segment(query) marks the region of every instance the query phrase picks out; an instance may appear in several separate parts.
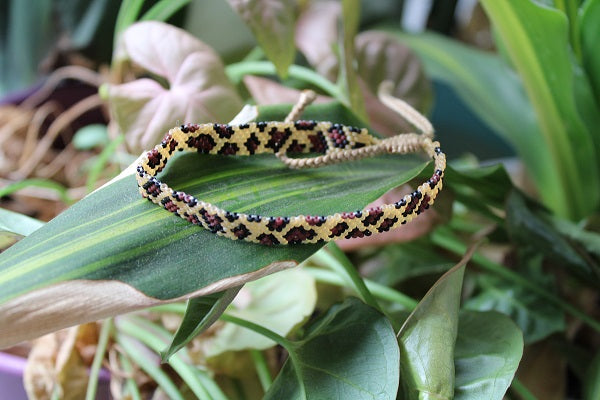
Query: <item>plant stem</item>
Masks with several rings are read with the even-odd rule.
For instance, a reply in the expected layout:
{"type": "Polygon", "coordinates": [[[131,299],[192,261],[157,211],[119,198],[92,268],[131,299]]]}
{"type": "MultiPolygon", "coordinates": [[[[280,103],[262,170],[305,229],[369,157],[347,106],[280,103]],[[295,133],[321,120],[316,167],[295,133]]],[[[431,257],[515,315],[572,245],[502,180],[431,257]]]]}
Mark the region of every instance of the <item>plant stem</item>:
{"type": "Polygon", "coordinates": [[[524,400],[537,400],[537,397],[532,393],[515,377],[512,382],[511,384],[511,388],[524,400]]]}
{"type": "Polygon", "coordinates": [[[363,279],[359,275],[355,267],[340,248],[334,243],[334,242],[330,242],[326,247],[326,251],[322,250],[316,253],[313,257],[320,261],[326,266],[337,272],[341,276],[347,276],[350,280],[355,289],[365,303],[378,310],[383,312],[377,301],[367,287],[363,279]]]}
{"type": "Polygon", "coordinates": [[[131,363],[127,357],[122,354],[119,354],[119,359],[124,372],[130,376],[126,378],[125,387],[128,391],[129,396],[131,396],[132,400],[141,400],[141,396],[139,390],[135,381],[132,377],[134,372],[133,367],[131,363]]]}
{"type": "MultiPolygon", "coordinates": [[[[376,298],[392,302],[401,305],[409,310],[413,310],[419,302],[398,291],[384,285],[365,279],[364,281],[368,289],[376,298]]],[[[319,268],[311,267],[304,267],[304,270],[310,274],[319,282],[325,283],[337,286],[343,287],[347,286],[342,278],[334,272],[319,268]]]]}
{"type": "Polygon", "coordinates": [[[99,335],[98,343],[90,371],[85,400],[93,400],[96,398],[96,394],[99,376],[100,371],[106,350],[112,326],[112,319],[108,319],[103,322],[99,335]]]}
{"type": "Polygon", "coordinates": [[[262,387],[265,393],[267,392],[272,383],[272,378],[265,359],[263,354],[261,351],[254,349],[250,350],[250,354],[253,360],[256,370],[258,376],[262,387]]]}
{"type": "MultiPolygon", "coordinates": [[[[310,69],[296,65],[291,65],[288,71],[290,77],[312,84],[344,104],[347,104],[345,97],[339,87],[325,78],[310,69]]],[[[242,61],[242,62],[231,64],[226,67],[226,73],[231,81],[238,84],[245,75],[276,75],[277,73],[273,63],[266,61],[242,61]]]]}
{"type": "MultiPolygon", "coordinates": [[[[479,253],[475,253],[471,259],[484,269],[502,277],[532,291],[539,296],[560,307],[566,312],[579,319],[595,330],[600,332],[600,322],[591,317],[562,299],[511,270],[488,259],[479,253]]],[[[462,255],[466,251],[467,247],[450,232],[441,228],[433,232],[431,236],[433,243],[442,248],[458,255],[462,255]]]]}

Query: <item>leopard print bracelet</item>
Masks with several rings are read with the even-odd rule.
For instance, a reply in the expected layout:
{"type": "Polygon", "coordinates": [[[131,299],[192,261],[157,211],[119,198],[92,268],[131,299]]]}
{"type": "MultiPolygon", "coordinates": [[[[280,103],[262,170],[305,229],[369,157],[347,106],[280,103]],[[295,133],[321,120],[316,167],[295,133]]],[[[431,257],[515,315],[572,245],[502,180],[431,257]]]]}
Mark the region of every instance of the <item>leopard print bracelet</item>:
{"type": "Polygon", "coordinates": [[[390,230],[404,224],[430,207],[441,188],[447,160],[438,142],[432,140],[431,135],[425,134],[407,133],[384,139],[377,138],[369,134],[367,130],[328,122],[302,121],[291,122],[287,120],[283,122],[260,122],[237,125],[205,124],[188,124],[171,129],[161,143],[141,157],[136,176],[142,196],[194,224],[200,225],[214,233],[235,240],[244,240],[265,245],[312,243],[348,238],[362,237],[390,230]],[[195,151],[206,154],[237,155],[250,155],[262,153],[274,153],[291,168],[319,167],[324,165],[386,153],[404,154],[423,150],[434,162],[434,174],[411,194],[405,196],[398,202],[351,212],[344,212],[326,216],[315,216],[309,215],[269,217],[227,211],[183,192],[174,190],[155,177],[164,168],[168,159],[177,151],[195,151]],[[287,152],[298,153],[322,153],[320,156],[296,159],[287,157],[287,152]]]}

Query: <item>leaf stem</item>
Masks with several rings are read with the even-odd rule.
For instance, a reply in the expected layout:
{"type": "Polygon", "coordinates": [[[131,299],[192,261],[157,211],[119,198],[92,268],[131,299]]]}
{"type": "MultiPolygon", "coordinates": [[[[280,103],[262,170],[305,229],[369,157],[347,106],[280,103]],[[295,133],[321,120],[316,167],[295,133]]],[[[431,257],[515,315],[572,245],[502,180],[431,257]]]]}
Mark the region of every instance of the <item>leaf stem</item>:
{"type": "MultiPolygon", "coordinates": [[[[594,319],[572,305],[529,280],[509,269],[488,259],[479,253],[475,253],[471,259],[484,269],[504,278],[532,291],[539,296],[560,307],[566,312],[579,319],[595,330],[600,332],[600,322],[594,319]]],[[[442,248],[458,255],[462,255],[468,247],[455,237],[450,231],[443,228],[439,228],[431,234],[433,243],[442,248]]]]}
{"type": "Polygon", "coordinates": [[[263,389],[265,393],[267,392],[272,383],[271,375],[267,365],[266,361],[262,352],[256,349],[250,350],[250,354],[253,360],[259,380],[263,389]]]}
{"type": "Polygon", "coordinates": [[[119,358],[123,371],[129,375],[126,379],[125,385],[125,389],[128,390],[128,395],[134,400],[141,400],[141,396],[139,390],[135,381],[132,376],[133,376],[134,370],[132,365],[129,359],[123,354],[119,354],[119,358]]]}
{"type": "Polygon", "coordinates": [[[511,388],[524,400],[537,400],[537,398],[534,394],[530,392],[528,388],[526,387],[515,377],[512,382],[511,384],[511,388]]]}
{"type": "Polygon", "coordinates": [[[90,370],[85,400],[94,400],[96,397],[99,375],[102,364],[106,350],[112,327],[112,319],[109,318],[104,321],[100,331],[96,350],[90,370]]]}
{"type": "Polygon", "coordinates": [[[334,242],[330,242],[326,247],[326,251],[322,250],[316,253],[313,257],[342,276],[347,276],[350,280],[353,286],[364,302],[379,311],[383,312],[376,299],[370,291],[352,263],[341,249],[334,242]]]}
{"type": "MultiPolygon", "coordinates": [[[[365,279],[363,280],[371,293],[377,298],[395,303],[401,305],[409,310],[413,310],[419,302],[402,293],[387,286],[365,279]]],[[[304,270],[310,274],[319,282],[325,283],[342,287],[346,287],[344,280],[336,273],[319,268],[311,267],[304,267],[304,270]]]]}
{"type": "MultiPolygon", "coordinates": [[[[297,65],[290,65],[288,72],[288,76],[311,84],[317,87],[327,94],[338,100],[342,103],[347,104],[346,98],[343,94],[339,87],[322,76],[308,68],[297,65]]],[[[225,70],[230,80],[236,84],[240,83],[245,75],[276,75],[277,73],[274,65],[268,61],[243,61],[241,62],[228,65],[225,70]]]]}

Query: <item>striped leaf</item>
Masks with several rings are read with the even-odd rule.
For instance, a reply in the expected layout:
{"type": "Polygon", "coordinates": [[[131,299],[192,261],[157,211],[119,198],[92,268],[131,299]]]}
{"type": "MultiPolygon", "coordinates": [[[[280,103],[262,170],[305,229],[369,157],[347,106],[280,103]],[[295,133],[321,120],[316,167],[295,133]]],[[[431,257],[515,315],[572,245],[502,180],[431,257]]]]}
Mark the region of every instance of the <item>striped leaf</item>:
{"type": "MultiPolygon", "coordinates": [[[[222,291],[281,269],[294,266],[319,249],[321,245],[282,246],[268,247],[219,237],[187,222],[140,197],[133,174],[128,174],[93,193],[0,255],[0,347],[67,326],[98,319],[165,302],[222,291]]],[[[174,188],[180,189],[230,210],[268,215],[327,214],[360,209],[389,190],[415,177],[428,164],[416,156],[385,156],[310,170],[289,170],[273,156],[232,157],[179,153],[160,176],[174,188]]],[[[305,118],[316,118],[328,110],[330,117],[342,123],[350,123],[339,106],[317,106],[305,118]]],[[[281,108],[262,113],[262,117],[281,118],[281,108]]]]}

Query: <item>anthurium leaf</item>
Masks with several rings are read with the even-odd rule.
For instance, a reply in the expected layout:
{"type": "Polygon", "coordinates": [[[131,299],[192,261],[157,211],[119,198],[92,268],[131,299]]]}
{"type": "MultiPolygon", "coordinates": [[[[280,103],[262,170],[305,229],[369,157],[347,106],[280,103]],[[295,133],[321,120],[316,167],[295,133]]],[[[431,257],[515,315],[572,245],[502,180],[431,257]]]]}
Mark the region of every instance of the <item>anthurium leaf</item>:
{"type": "Polygon", "coordinates": [[[321,318],[310,326],[303,340],[292,343],[288,360],[266,394],[264,399],[332,399],[336,398],[351,399],[386,399],[395,398],[398,389],[399,369],[399,352],[397,342],[390,321],[377,311],[355,298],[349,298],[343,303],[333,307],[321,318]]]}
{"type": "Polygon", "coordinates": [[[408,400],[425,398],[448,399],[453,398],[455,373],[454,366],[454,347],[456,339],[458,326],[458,315],[463,278],[465,267],[472,254],[472,250],[455,266],[443,275],[426,294],[406,320],[398,333],[401,357],[401,387],[402,399],[408,400]]]}
{"type": "Polygon", "coordinates": [[[242,105],[241,100],[226,76],[222,62],[214,50],[185,31],[162,22],[146,21],[132,25],[123,32],[115,57],[121,62],[128,60],[153,75],[165,80],[167,88],[154,79],[144,78],[118,85],[105,85],[100,92],[108,101],[116,121],[120,128],[126,135],[127,144],[136,152],[149,148],[160,141],[166,131],[179,121],[212,122],[226,122],[236,115],[242,105]]]}
{"type": "MultiPolygon", "coordinates": [[[[477,311],[497,311],[510,317],[521,329],[525,343],[533,343],[547,337],[553,333],[564,331],[565,327],[564,315],[560,308],[528,290],[512,284],[494,276],[486,275],[480,275],[477,281],[481,292],[467,300],[464,306],[467,309],[477,311]]],[[[544,277],[539,275],[535,278],[541,285],[547,283],[542,281],[544,277]]]]}
{"type": "Polygon", "coordinates": [[[252,31],[258,43],[261,47],[267,57],[275,66],[279,76],[286,77],[288,67],[292,64],[295,55],[294,36],[297,7],[296,1],[288,0],[281,1],[277,0],[255,0],[251,1],[239,0],[228,0],[229,4],[240,16],[252,31]]]}
{"type": "MultiPolygon", "coordinates": [[[[560,167],[553,163],[547,151],[534,151],[530,149],[542,149],[546,146],[532,106],[528,99],[520,79],[499,56],[470,48],[457,42],[436,34],[407,35],[394,30],[388,30],[402,42],[408,45],[419,54],[430,76],[449,85],[474,113],[514,147],[525,164],[540,190],[540,195],[546,204],[554,205],[563,195],[559,182],[560,167]]],[[[468,144],[464,149],[468,151],[468,144]]]]}
{"type": "MultiPolygon", "coordinates": [[[[230,288],[300,262],[319,249],[320,245],[284,246],[269,247],[222,238],[188,222],[141,198],[134,177],[125,173],[116,180],[91,194],[47,224],[0,255],[0,315],[5,323],[0,324],[0,346],[73,324],[94,320],[167,301],[204,295],[230,288]]],[[[359,209],[391,189],[415,177],[428,163],[416,156],[384,156],[309,170],[290,170],[272,155],[245,157],[210,156],[189,153],[178,153],[159,177],[174,188],[184,190],[203,200],[218,204],[226,209],[267,215],[328,214],[359,209]]],[[[328,107],[328,118],[344,124],[344,109],[328,107]]],[[[317,117],[308,110],[304,118],[317,117]]]]}
{"type": "Polygon", "coordinates": [[[455,364],[455,381],[454,400],[502,400],[514,376],[523,352],[523,339],[522,334],[516,325],[507,317],[499,313],[466,311],[461,313],[459,317],[458,334],[454,350],[455,364]]]}
{"type": "Polygon", "coordinates": [[[168,348],[161,352],[162,361],[167,361],[170,357],[194,338],[199,335],[211,326],[221,315],[239,292],[242,286],[238,286],[219,292],[196,298],[188,299],[184,316],[168,348]]]}
{"type": "Polygon", "coordinates": [[[524,197],[516,191],[512,191],[508,198],[506,209],[506,228],[513,242],[523,248],[532,248],[544,255],[550,260],[559,266],[566,268],[581,278],[586,283],[591,285],[600,286],[600,267],[592,260],[585,257],[562,235],[543,217],[544,211],[540,210],[536,212],[529,208],[524,197]]]}
{"type": "MultiPolygon", "coordinates": [[[[302,269],[296,268],[270,275],[245,285],[228,310],[228,314],[257,324],[285,337],[293,328],[312,314],[316,303],[316,290],[314,278],[302,269]]],[[[249,349],[263,350],[276,345],[273,341],[259,334],[232,323],[225,323],[220,329],[204,342],[204,354],[208,357],[212,357],[227,351],[235,351],[249,349]]]]}
{"type": "Polygon", "coordinates": [[[600,37],[600,1],[596,0],[588,0],[585,3],[580,14],[580,21],[581,43],[583,55],[583,59],[586,70],[593,87],[597,101],[600,101],[600,55],[597,50],[597,38],[600,37]]]}
{"type": "Polygon", "coordinates": [[[578,219],[587,215],[597,207],[600,199],[600,184],[597,154],[600,154],[600,140],[594,141],[594,136],[586,124],[580,110],[587,112],[591,105],[579,103],[583,100],[580,95],[575,99],[575,93],[584,88],[587,82],[581,82],[585,77],[578,75],[576,65],[569,46],[568,20],[562,11],[542,6],[531,1],[510,0],[506,1],[482,0],[482,4],[497,33],[497,37],[502,43],[512,63],[522,78],[524,87],[539,120],[544,139],[544,147],[536,149],[536,153],[548,151],[552,161],[559,169],[559,182],[562,193],[551,206],[560,215],[578,219]]]}

